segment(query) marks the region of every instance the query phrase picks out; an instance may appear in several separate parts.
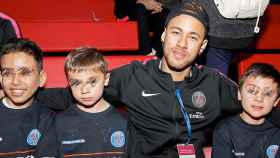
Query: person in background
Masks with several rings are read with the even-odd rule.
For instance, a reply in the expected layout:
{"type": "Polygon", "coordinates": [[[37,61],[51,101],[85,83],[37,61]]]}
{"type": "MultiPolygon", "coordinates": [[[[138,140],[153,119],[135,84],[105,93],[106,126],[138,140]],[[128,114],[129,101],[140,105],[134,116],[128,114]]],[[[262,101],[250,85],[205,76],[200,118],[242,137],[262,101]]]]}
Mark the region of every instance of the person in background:
{"type": "Polygon", "coordinates": [[[11,39],[17,38],[21,38],[21,34],[18,26],[14,19],[13,19],[7,15],[1,12],[0,13],[0,47],[4,45],[5,43],[11,39]]]}
{"type": "Polygon", "coordinates": [[[180,0],[128,0],[124,1],[120,0],[115,0],[115,14],[117,18],[122,19],[128,17],[130,20],[137,21],[139,38],[139,50],[141,54],[157,55],[162,56],[162,48],[161,44],[160,37],[164,29],[164,23],[166,18],[169,11],[172,7],[180,2],[180,0]]]}
{"type": "Polygon", "coordinates": [[[276,107],[280,99],[280,75],[277,69],[275,69],[272,65],[263,63],[254,63],[244,73],[240,80],[240,86],[238,95],[243,109],[241,113],[235,116],[229,118],[221,122],[215,129],[213,139],[212,158],[232,158],[236,157],[257,158],[274,158],[280,156],[279,148],[280,144],[280,128],[278,128],[268,121],[266,119],[267,115],[276,107]]]}

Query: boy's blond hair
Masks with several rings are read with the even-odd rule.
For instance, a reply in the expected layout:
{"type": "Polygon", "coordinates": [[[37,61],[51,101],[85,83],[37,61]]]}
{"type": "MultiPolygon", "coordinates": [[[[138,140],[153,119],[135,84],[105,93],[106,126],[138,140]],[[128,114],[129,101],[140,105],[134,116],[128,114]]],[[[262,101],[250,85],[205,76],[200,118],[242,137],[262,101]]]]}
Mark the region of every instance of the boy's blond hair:
{"type": "Polygon", "coordinates": [[[71,51],[67,56],[65,60],[64,69],[67,78],[69,72],[79,72],[91,69],[94,71],[99,70],[103,73],[106,74],[108,65],[103,56],[97,49],[88,47],[81,47],[71,51]]]}

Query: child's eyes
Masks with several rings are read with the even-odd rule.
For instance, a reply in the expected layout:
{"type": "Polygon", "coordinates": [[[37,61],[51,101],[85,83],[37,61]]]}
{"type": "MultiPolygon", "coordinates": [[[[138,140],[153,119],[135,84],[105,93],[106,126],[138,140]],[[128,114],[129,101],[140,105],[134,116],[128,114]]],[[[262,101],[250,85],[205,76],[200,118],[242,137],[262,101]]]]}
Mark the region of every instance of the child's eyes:
{"type": "Polygon", "coordinates": [[[20,73],[21,76],[27,76],[32,74],[32,70],[26,69],[22,69],[22,71],[20,73]]]}
{"type": "Polygon", "coordinates": [[[95,79],[93,80],[92,80],[85,82],[80,81],[76,80],[70,80],[69,82],[69,86],[72,87],[77,87],[82,86],[89,85],[93,87],[96,85],[97,80],[95,79]]]}
{"type": "Polygon", "coordinates": [[[247,90],[248,93],[255,95],[258,93],[258,89],[257,91],[256,88],[252,87],[249,87],[247,90]]]}
{"type": "Polygon", "coordinates": [[[69,83],[71,88],[72,86],[76,87],[80,85],[80,82],[78,81],[70,81],[69,83]]]}
{"type": "Polygon", "coordinates": [[[1,75],[4,77],[10,76],[11,74],[11,72],[7,70],[2,70],[1,75]]]}
{"type": "Polygon", "coordinates": [[[21,76],[22,77],[26,77],[32,75],[33,71],[32,69],[25,68],[21,68],[23,69],[20,69],[16,71],[12,70],[4,69],[1,71],[1,75],[4,77],[12,77],[10,76],[15,75],[17,74],[21,76]]]}
{"type": "Polygon", "coordinates": [[[247,92],[253,95],[258,95],[260,92],[262,96],[269,97],[273,97],[274,94],[273,91],[269,90],[268,91],[266,90],[262,91],[255,87],[249,87],[247,90],[247,92]]]}
{"type": "Polygon", "coordinates": [[[273,96],[273,94],[270,90],[270,92],[266,92],[265,91],[264,96],[271,97],[273,96]]]}
{"type": "Polygon", "coordinates": [[[93,86],[95,85],[96,81],[97,80],[92,80],[91,82],[90,80],[90,85],[93,86]]]}

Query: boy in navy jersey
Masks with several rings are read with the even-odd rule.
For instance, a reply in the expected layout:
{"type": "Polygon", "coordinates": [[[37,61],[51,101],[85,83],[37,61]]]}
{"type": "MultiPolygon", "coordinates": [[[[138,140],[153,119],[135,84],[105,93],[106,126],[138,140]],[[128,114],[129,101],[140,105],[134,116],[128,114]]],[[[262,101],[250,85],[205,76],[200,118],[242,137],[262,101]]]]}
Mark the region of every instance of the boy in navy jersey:
{"type": "Polygon", "coordinates": [[[57,134],[61,147],[62,152],[65,156],[84,157],[84,156],[97,158],[101,157],[112,158],[121,158],[123,154],[126,142],[125,138],[126,124],[126,120],[102,97],[104,86],[108,84],[107,64],[102,55],[93,48],[79,48],[74,50],[66,57],[65,66],[65,71],[69,86],[73,95],[75,102],[68,107],[68,109],[58,115],[56,123],[57,134]]]}
{"type": "Polygon", "coordinates": [[[54,116],[54,112],[49,110],[43,103],[35,99],[35,94],[39,88],[43,86],[46,80],[46,74],[43,70],[42,62],[43,54],[39,47],[34,42],[23,39],[17,39],[10,41],[2,47],[0,55],[0,71],[1,69],[0,77],[1,85],[5,95],[0,101],[0,157],[6,157],[4,158],[15,157],[56,157],[56,146],[51,144],[55,143],[54,116]]]}
{"type": "Polygon", "coordinates": [[[276,127],[264,118],[271,112],[274,107],[276,107],[280,99],[280,77],[279,73],[272,65],[261,63],[255,63],[249,67],[240,80],[240,87],[238,95],[242,105],[243,110],[240,114],[225,120],[218,125],[214,132],[213,152],[212,157],[217,158],[275,158],[280,156],[279,150],[280,140],[280,129],[276,127]]]}

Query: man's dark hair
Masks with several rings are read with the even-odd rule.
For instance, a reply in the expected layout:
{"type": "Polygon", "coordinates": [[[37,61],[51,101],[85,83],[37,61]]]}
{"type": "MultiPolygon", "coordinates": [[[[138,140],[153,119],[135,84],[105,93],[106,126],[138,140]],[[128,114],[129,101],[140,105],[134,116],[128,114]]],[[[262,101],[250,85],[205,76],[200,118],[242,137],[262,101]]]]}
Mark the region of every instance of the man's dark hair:
{"type": "Polygon", "coordinates": [[[200,21],[203,25],[205,29],[205,35],[207,35],[209,24],[209,18],[207,13],[201,4],[198,3],[194,1],[182,1],[182,2],[174,6],[170,11],[170,12],[167,17],[165,23],[165,27],[167,27],[168,23],[175,17],[181,15],[187,15],[191,16],[200,21]]]}

